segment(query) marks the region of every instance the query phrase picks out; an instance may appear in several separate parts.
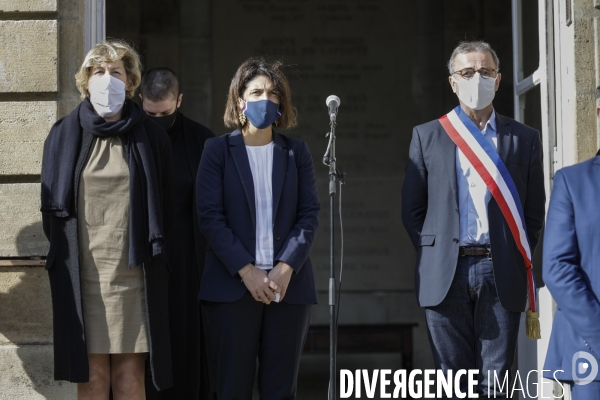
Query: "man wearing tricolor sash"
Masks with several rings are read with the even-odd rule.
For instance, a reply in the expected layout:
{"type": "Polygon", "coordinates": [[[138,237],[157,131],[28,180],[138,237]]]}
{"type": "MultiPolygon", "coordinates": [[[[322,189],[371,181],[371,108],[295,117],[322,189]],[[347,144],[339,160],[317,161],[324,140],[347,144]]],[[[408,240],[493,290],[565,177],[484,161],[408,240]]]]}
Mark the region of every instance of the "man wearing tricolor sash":
{"type": "MultiPolygon", "coordinates": [[[[414,128],[402,194],[402,217],[404,225],[417,251],[415,278],[417,298],[420,306],[425,308],[428,331],[436,368],[444,370],[477,369],[479,381],[476,390],[482,397],[506,398],[509,388],[488,383],[488,377],[504,380],[513,363],[521,312],[527,311],[527,335],[534,338],[539,336],[534,283],[531,258],[544,222],[545,198],[540,136],[536,130],[495,112],[492,102],[501,80],[498,57],[488,43],[479,42],[462,42],[453,52],[448,64],[451,86],[461,104],[445,116],[414,128]]],[[[460,380],[463,392],[467,392],[467,379],[460,380]]]]}

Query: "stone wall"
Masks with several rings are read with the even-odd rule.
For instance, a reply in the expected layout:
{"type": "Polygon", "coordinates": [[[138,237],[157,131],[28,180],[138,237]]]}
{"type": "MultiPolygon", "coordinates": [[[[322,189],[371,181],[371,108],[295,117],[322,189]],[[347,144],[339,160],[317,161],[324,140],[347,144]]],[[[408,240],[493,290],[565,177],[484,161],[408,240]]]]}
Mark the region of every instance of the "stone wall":
{"type": "Polygon", "coordinates": [[[575,105],[574,109],[575,115],[575,131],[576,150],[575,161],[582,161],[594,156],[600,146],[600,133],[596,113],[596,109],[600,96],[600,2],[596,0],[573,0],[573,12],[572,16],[575,35],[574,46],[575,58],[574,72],[575,82],[575,105]]]}
{"type": "Polygon", "coordinates": [[[0,399],[62,399],[74,397],[74,385],[53,381],[52,314],[48,278],[40,260],[47,254],[48,243],[42,232],[39,208],[39,181],[43,143],[53,123],[73,108],[78,98],[73,76],[82,60],[83,16],[83,0],[0,0],[0,119],[0,389],[0,399]]]}

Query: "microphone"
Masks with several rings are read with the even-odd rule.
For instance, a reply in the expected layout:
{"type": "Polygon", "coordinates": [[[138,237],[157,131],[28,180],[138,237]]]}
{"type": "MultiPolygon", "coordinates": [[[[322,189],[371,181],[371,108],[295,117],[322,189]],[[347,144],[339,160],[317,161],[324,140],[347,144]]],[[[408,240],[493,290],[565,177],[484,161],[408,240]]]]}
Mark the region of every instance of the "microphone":
{"type": "Polygon", "coordinates": [[[328,112],[330,116],[330,119],[335,120],[336,117],[338,112],[338,108],[341,103],[340,99],[338,96],[334,95],[329,95],[326,100],[326,104],[328,107],[328,112]]]}

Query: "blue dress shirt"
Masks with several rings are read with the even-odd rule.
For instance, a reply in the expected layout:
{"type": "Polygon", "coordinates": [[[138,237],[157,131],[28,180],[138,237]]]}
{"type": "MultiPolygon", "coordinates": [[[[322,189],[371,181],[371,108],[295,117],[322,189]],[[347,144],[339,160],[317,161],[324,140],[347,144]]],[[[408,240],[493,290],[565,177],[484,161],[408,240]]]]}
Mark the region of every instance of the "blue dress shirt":
{"type": "MultiPolygon", "coordinates": [[[[456,165],[458,193],[459,213],[459,240],[460,246],[468,246],[479,245],[484,246],[490,244],[489,235],[489,225],[487,211],[487,207],[491,194],[485,183],[465,156],[457,147],[456,152],[456,165]]],[[[490,144],[497,150],[496,115],[493,109],[490,117],[484,128],[481,132],[490,144]]]]}

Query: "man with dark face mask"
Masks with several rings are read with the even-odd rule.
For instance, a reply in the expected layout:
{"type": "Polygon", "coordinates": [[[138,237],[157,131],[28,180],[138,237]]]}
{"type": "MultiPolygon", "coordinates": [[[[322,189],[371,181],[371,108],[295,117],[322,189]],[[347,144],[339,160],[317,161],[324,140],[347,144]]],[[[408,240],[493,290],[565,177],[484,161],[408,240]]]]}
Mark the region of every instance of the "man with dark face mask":
{"type": "Polygon", "coordinates": [[[172,143],[174,179],[174,216],[173,227],[167,245],[167,260],[171,268],[169,301],[170,321],[170,330],[174,387],[158,393],[151,384],[151,380],[147,380],[147,399],[191,399],[214,399],[215,381],[208,345],[207,330],[202,311],[198,301],[199,284],[204,266],[204,257],[207,245],[206,240],[197,227],[197,216],[195,208],[195,188],[196,174],[206,139],[215,136],[208,128],[184,116],[179,110],[183,98],[176,75],[169,68],[154,68],[144,74],[140,88],[140,96],[144,111],[167,131],[172,143]]]}

